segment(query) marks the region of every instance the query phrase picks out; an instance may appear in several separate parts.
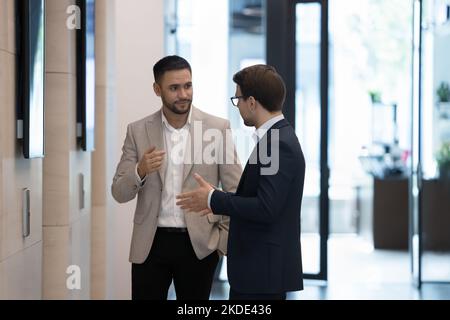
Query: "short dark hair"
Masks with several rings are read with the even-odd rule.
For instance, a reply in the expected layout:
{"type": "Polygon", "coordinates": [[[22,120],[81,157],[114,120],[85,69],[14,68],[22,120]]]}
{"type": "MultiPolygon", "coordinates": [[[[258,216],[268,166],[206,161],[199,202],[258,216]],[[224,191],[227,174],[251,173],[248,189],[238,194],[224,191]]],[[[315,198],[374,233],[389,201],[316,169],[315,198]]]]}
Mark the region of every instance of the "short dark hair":
{"type": "Polygon", "coordinates": [[[188,69],[192,75],[192,70],[190,65],[187,60],[179,56],[175,55],[170,55],[172,56],[167,56],[163,58],[156,63],[153,68],[154,78],[156,83],[159,83],[161,79],[165,72],[169,71],[178,70],[188,69]]]}
{"type": "Polygon", "coordinates": [[[281,111],[286,97],[286,87],[282,78],[272,66],[260,64],[248,67],[236,73],[233,77],[233,81],[240,87],[242,95],[246,99],[252,96],[267,110],[271,112],[281,111]]]}

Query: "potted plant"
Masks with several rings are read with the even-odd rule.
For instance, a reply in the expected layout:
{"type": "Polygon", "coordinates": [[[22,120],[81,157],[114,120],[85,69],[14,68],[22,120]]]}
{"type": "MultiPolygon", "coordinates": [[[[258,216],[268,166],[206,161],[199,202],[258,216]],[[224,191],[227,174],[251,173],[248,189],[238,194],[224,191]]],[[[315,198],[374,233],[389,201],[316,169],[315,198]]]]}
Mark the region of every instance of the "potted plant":
{"type": "Polygon", "coordinates": [[[441,118],[450,118],[450,87],[448,83],[446,82],[441,82],[439,86],[436,91],[438,99],[438,107],[440,112],[441,118]]]}
{"type": "Polygon", "coordinates": [[[441,82],[437,90],[437,94],[439,99],[439,102],[450,102],[450,88],[448,83],[446,82],[441,82]]]}
{"type": "Polygon", "coordinates": [[[439,175],[441,179],[450,179],[450,141],[442,144],[441,148],[438,151],[436,155],[436,160],[438,165],[439,171],[439,175]]]}
{"type": "Polygon", "coordinates": [[[377,104],[382,102],[381,93],[381,92],[375,90],[371,90],[368,92],[371,99],[372,104],[377,104]]]}

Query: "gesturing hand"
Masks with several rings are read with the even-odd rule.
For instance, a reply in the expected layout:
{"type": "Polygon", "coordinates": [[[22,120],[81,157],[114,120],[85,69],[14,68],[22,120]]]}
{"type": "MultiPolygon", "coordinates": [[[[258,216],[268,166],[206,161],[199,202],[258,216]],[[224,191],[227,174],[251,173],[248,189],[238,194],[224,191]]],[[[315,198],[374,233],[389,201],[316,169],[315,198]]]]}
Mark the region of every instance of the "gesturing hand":
{"type": "Polygon", "coordinates": [[[215,189],[199,175],[195,174],[194,176],[199,186],[196,190],[178,195],[177,198],[179,200],[176,204],[189,212],[199,212],[203,215],[212,212],[208,207],[208,198],[210,191],[215,189]]]}
{"type": "Polygon", "coordinates": [[[161,168],[164,159],[165,151],[161,150],[157,151],[155,146],[153,146],[144,154],[138,165],[137,169],[139,176],[140,176],[142,180],[145,176],[157,171],[161,168]]]}

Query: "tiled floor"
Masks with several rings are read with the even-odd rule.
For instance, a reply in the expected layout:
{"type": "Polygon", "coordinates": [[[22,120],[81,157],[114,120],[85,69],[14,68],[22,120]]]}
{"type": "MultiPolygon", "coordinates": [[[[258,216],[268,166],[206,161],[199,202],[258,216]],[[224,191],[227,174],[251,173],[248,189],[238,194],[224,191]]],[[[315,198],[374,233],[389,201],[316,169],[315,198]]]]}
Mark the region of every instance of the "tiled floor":
{"type": "MultiPolygon", "coordinates": [[[[326,283],[309,280],[305,280],[305,291],[288,293],[288,299],[295,300],[322,300],[329,299],[333,300],[350,299],[374,300],[383,299],[391,300],[432,299],[450,299],[450,284],[424,283],[421,291],[416,289],[411,280],[409,254],[405,251],[375,250],[363,239],[355,236],[345,236],[341,237],[334,237],[329,240],[329,281],[326,283]]],[[[450,255],[441,255],[435,264],[430,256],[423,265],[429,264],[428,274],[432,275],[433,265],[435,266],[436,274],[445,275],[450,274],[450,255]]],[[[228,299],[229,286],[227,281],[216,281],[213,285],[211,300],[224,300],[228,299]]],[[[169,297],[174,300],[175,296],[172,288],[169,297]]],[[[450,281],[450,278],[441,278],[436,280],[450,281]]]]}

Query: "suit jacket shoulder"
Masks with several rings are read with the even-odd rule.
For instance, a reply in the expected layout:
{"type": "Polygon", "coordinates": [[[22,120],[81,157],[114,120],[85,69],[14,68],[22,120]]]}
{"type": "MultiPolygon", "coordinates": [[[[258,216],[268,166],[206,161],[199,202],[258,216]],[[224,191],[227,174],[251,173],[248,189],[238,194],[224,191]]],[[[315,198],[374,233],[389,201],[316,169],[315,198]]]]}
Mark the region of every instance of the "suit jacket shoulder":
{"type": "MultiPolygon", "coordinates": [[[[229,120],[207,113],[199,109],[192,105],[192,121],[201,121],[208,127],[222,129],[230,126],[229,120]]],[[[150,115],[129,124],[132,129],[137,128],[144,127],[146,122],[152,122],[156,120],[158,121],[162,121],[162,112],[160,108],[159,110],[150,115]]]]}
{"type": "Polygon", "coordinates": [[[155,120],[157,120],[161,121],[162,118],[161,113],[163,111],[159,110],[152,114],[143,118],[130,123],[129,122],[129,127],[133,128],[137,128],[144,127],[146,123],[150,121],[151,122],[155,120]]]}
{"type": "Polygon", "coordinates": [[[203,121],[206,126],[208,127],[222,129],[230,126],[230,124],[229,120],[207,113],[193,106],[193,115],[196,121],[203,121]]]}
{"type": "Polygon", "coordinates": [[[303,152],[302,152],[300,143],[294,129],[290,123],[285,119],[283,119],[274,125],[271,129],[279,129],[279,135],[280,133],[279,140],[280,146],[285,146],[287,150],[288,150],[298,156],[302,156],[303,152]]]}

